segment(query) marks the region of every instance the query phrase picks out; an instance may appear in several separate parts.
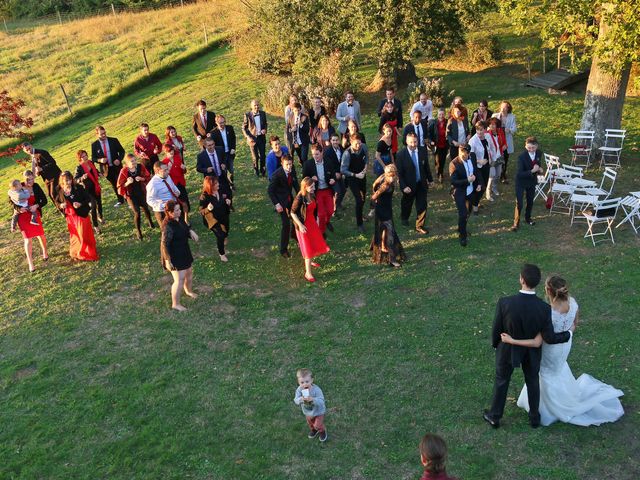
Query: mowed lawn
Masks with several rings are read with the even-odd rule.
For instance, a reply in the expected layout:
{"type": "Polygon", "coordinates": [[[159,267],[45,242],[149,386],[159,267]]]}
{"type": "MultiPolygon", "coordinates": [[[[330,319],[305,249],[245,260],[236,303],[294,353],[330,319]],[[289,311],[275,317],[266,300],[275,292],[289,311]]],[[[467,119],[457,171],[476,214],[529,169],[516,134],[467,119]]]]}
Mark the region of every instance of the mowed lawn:
{"type": "MultiPolygon", "coordinates": [[[[455,209],[445,184],[430,191],[428,221],[431,234],[423,239],[403,226],[398,231],[410,258],[400,270],[371,264],[369,246],[372,222],[366,223],[367,236],[356,234],[351,196],[329,239],[332,253],[322,258],[315,285],[304,282],[301,257],[292,244],[293,258],[284,261],[277,251],[279,223],[266,196],[266,181],[253,177],[247,149],[243,142],[236,160],[238,189],[231,224],[228,264],[219,263],[213,234],[205,230],[196,212],[192,221],[202,240],[194,245],[197,300],[185,299],[187,314],[170,312],[169,275],[160,270],[158,230],[136,242],[128,210],[111,208],[115,198],[104,182],[107,225],[97,242],[102,258],[98,263],[73,263],[68,257],[65,221],[47,205],[44,218],[51,258],[47,265],[36,259],[37,272],[28,274],[20,234],[8,234],[10,209],[4,206],[0,248],[3,291],[0,314],[0,478],[45,479],[107,478],[112,479],[416,479],[421,475],[417,445],[425,431],[442,433],[450,445],[449,472],[464,479],[636,479],[640,475],[638,313],[640,276],[637,238],[627,226],[616,231],[616,244],[593,246],[583,239],[584,225],[570,227],[565,216],[549,216],[540,200],[533,209],[538,225],[509,233],[513,210],[513,185],[500,187],[504,195],[470,220],[471,244],[464,250],[457,244],[455,209]],[[559,424],[532,431],[525,413],[514,405],[523,382],[522,373],[514,374],[502,428],[493,431],[481,420],[492,391],[494,353],[488,338],[498,297],[517,292],[519,266],[524,262],[536,262],[546,275],[556,271],[566,276],[582,311],[570,361],[575,376],[586,372],[623,390],[626,414],[618,423],[588,428],[559,424]],[[307,440],[304,418],[292,401],[299,367],[311,368],[327,399],[328,443],[307,440]]],[[[195,204],[201,179],[195,170],[196,143],[189,131],[193,103],[202,96],[240,132],[242,113],[264,87],[224,49],[206,55],[159,82],[34,143],[49,150],[64,168],[75,166],[75,150],[89,147],[98,122],[130,148],[139,123],[146,120],[156,134],[172,123],[187,140],[188,186],[195,204]]],[[[544,150],[566,156],[582,103],[580,95],[555,96],[525,88],[503,68],[474,73],[439,71],[470,107],[489,94],[492,108],[502,96],[512,99],[520,127],[518,146],[527,134],[537,134],[544,150]]],[[[640,190],[637,144],[629,146],[623,158],[617,193],[640,190]]],[[[373,150],[378,118],[372,113],[376,96],[364,98],[366,136],[373,150]]],[[[640,120],[640,101],[629,99],[624,122],[637,142],[640,120]]],[[[20,168],[6,159],[0,172],[0,183],[19,176],[20,168]]],[[[269,132],[282,134],[282,119],[271,116],[269,132]]],[[[419,71],[432,72],[425,63],[419,71]]]]}

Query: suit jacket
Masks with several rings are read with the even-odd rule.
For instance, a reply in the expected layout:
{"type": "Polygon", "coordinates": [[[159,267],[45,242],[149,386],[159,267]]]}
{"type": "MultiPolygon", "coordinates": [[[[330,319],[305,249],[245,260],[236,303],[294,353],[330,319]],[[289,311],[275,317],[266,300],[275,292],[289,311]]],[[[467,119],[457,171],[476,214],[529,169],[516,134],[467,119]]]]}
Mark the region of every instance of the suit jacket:
{"type": "MultiPolygon", "coordinates": [[[[209,155],[206,149],[204,149],[197,155],[196,168],[197,171],[205,176],[216,176],[215,171],[207,172],[208,168],[213,166],[210,159],[209,155]]],[[[216,155],[222,172],[222,176],[226,178],[226,172],[225,156],[224,147],[217,146],[216,143],[215,149],[216,155]],[[225,167],[224,169],[222,168],[223,164],[225,167]]]]}
{"type": "Polygon", "coordinates": [[[272,175],[268,188],[268,194],[274,206],[279,203],[284,209],[290,209],[294,197],[299,189],[299,186],[294,167],[289,175],[292,175],[292,185],[289,186],[286,174],[283,168],[279,167],[272,175]]]}
{"type": "Polygon", "coordinates": [[[35,149],[34,150],[35,163],[41,170],[39,174],[45,181],[49,181],[53,180],[59,176],[62,170],[58,167],[56,162],[47,150],[35,149]]]}
{"type": "MultiPolygon", "coordinates": [[[[248,143],[256,142],[257,136],[261,134],[260,132],[256,132],[256,128],[255,121],[253,117],[253,112],[252,111],[244,113],[243,125],[242,129],[248,143]]],[[[266,115],[264,111],[260,110],[259,115],[261,125],[261,129],[267,130],[267,119],[266,115]]]]}
{"type": "MultiPolygon", "coordinates": [[[[340,173],[336,169],[333,161],[325,162],[323,158],[324,170],[324,178],[328,188],[334,187],[329,183],[331,179],[336,180],[336,173],[340,173]]],[[[303,165],[302,174],[303,177],[311,177],[317,176],[317,167],[314,159],[312,158],[306,161],[303,165]]],[[[315,182],[316,191],[319,187],[319,182],[315,182]]]]}
{"type": "MultiPolygon", "coordinates": [[[[396,117],[398,122],[398,126],[401,126],[403,124],[402,117],[402,104],[399,99],[394,97],[393,103],[396,111],[396,117]]],[[[386,97],[380,101],[378,105],[377,111],[377,115],[380,116],[382,115],[382,112],[387,101],[386,97]]]]}
{"type": "MultiPolygon", "coordinates": [[[[458,142],[458,122],[453,119],[449,119],[447,125],[447,139],[450,145],[453,145],[453,141],[458,142]]],[[[469,134],[469,128],[466,119],[462,121],[465,134],[466,138],[469,134]]]]}
{"type": "MultiPolygon", "coordinates": [[[[401,190],[408,186],[414,194],[417,186],[415,166],[409,152],[408,148],[404,148],[396,154],[396,163],[399,181],[401,190]]],[[[428,188],[427,184],[433,181],[428,161],[428,154],[426,148],[422,147],[418,147],[418,163],[420,170],[420,180],[424,187],[428,188]]]]}
{"type": "MultiPolygon", "coordinates": [[[[228,148],[230,150],[236,150],[237,145],[237,141],[235,132],[233,127],[228,125],[225,126],[228,148]]],[[[213,131],[212,134],[216,147],[220,147],[224,150],[224,144],[222,135],[220,130],[216,127],[213,131]]]]}
{"type": "MultiPolygon", "coordinates": [[[[422,139],[418,138],[418,145],[422,144],[421,143],[421,139],[424,143],[424,146],[428,146],[428,123],[421,119],[420,124],[422,132],[422,139]]],[[[415,133],[415,130],[413,122],[411,122],[405,126],[403,130],[403,143],[405,146],[407,145],[406,138],[409,133],[415,133]]]]}
{"type": "MultiPolygon", "coordinates": [[[[347,122],[346,118],[348,115],[348,106],[346,100],[338,105],[336,112],[336,118],[339,122],[338,131],[339,133],[344,134],[347,130],[347,122]]],[[[361,124],[361,118],[360,105],[358,101],[354,100],[353,105],[353,116],[359,127],[361,124]]]]}
{"type": "MultiPolygon", "coordinates": [[[[433,142],[436,146],[439,140],[438,127],[438,118],[429,120],[428,125],[427,131],[428,131],[427,135],[428,135],[429,142],[433,142]]],[[[445,137],[446,135],[446,125],[447,123],[445,119],[445,137]]],[[[447,141],[448,143],[448,138],[447,141]]]]}
{"type": "Polygon", "coordinates": [[[199,111],[194,114],[192,123],[192,127],[195,137],[199,136],[205,138],[207,134],[212,132],[216,127],[215,116],[215,112],[206,111],[206,125],[203,124],[201,116],[199,111]]]}
{"type": "Polygon", "coordinates": [[[568,341],[572,335],[567,331],[558,333],[554,332],[551,316],[551,306],[533,294],[518,293],[512,296],[502,298],[498,301],[492,333],[492,346],[497,349],[497,361],[502,364],[510,364],[515,368],[527,360],[529,365],[535,369],[539,369],[541,354],[541,348],[530,348],[502,343],[500,334],[504,332],[508,333],[515,339],[533,339],[538,333],[542,333],[544,341],[549,344],[563,343],[568,341]]]}
{"type": "MultiPolygon", "coordinates": [[[[99,164],[101,173],[107,177],[109,174],[109,164],[99,162],[99,159],[106,158],[106,154],[103,150],[103,146],[101,140],[95,140],[91,146],[91,161],[95,164],[99,164]]],[[[120,161],[120,166],[112,165],[111,169],[117,172],[122,166],[122,162],[126,152],[117,138],[113,137],[107,137],[107,142],[112,161],[116,159],[120,161]]]]}
{"type": "Polygon", "coordinates": [[[297,143],[297,133],[299,133],[300,141],[300,145],[309,145],[311,141],[310,138],[310,128],[309,119],[306,114],[301,114],[300,117],[301,123],[298,125],[297,130],[292,132],[291,129],[295,128],[293,115],[289,120],[289,122],[287,125],[287,145],[293,145],[297,143]]]}
{"type": "Polygon", "coordinates": [[[339,147],[340,156],[338,157],[336,153],[332,147],[326,147],[323,152],[323,157],[325,164],[331,164],[333,169],[338,173],[340,173],[341,160],[343,152],[343,149],[339,147]]]}
{"type": "MultiPolygon", "coordinates": [[[[533,188],[538,182],[537,175],[543,173],[541,169],[538,173],[532,173],[533,163],[529,155],[528,151],[525,151],[519,155],[517,162],[517,167],[515,181],[517,186],[524,188],[533,188]]],[[[543,154],[541,150],[537,150],[535,156],[535,160],[542,169],[542,164],[543,154]]]]}
{"type": "MultiPolygon", "coordinates": [[[[454,169],[450,176],[454,195],[461,195],[466,197],[466,191],[469,184],[468,181],[467,171],[464,164],[461,162],[453,162],[452,164],[454,169]]],[[[472,166],[472,173],[476,177],[472,185],[473,191],[480,185],[480,178],[478,170],[477,163],[471,159],[470,159],[472,166]]]]}

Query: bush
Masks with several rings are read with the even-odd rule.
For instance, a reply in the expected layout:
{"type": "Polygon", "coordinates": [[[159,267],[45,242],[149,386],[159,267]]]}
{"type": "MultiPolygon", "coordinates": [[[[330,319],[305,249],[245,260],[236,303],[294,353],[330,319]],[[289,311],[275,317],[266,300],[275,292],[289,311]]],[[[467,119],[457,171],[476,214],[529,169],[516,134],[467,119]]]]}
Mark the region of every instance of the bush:
{"type": "Polygon", "coordinates": [[[471,65],[478,66],[490,66],[498,64],[504,57],[504,51],[500,43],[498,36],[482,32],[474,35],[470,35],[467,39],[464,52],[464,56],[471,65]]]}
{"type": "Polygon", "coordinates": [[[430,79],[426,77],[415,82],[409,83],[407,87],[407,93],[410,105],[419,100],[420,94],[425,93],[432,100],[434,107],[439,107],[448,106],[456,92],[452,90],[447,94],[445,90],[442,78],[436,78],[430,79]]]}

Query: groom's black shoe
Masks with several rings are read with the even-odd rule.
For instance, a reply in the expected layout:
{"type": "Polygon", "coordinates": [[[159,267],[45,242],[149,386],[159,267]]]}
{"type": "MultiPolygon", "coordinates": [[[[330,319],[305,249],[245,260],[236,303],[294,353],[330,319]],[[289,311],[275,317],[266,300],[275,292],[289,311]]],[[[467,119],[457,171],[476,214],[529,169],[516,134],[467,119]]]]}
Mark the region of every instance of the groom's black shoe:
{"type": "Polygon", "coordinates": [[[483,419],[488,423],[495,429],[499,428],[499,420],[494,419],[489,415],[488,411],[485,410],[483,414],[483,419]]]}
{"type": "Polygon", "coordinates": [[[529,419],[530,426],[535,429],[536,428],[537,428],[541,425],[540,420],[540,416],[538,415],[537,417],[529,419]]]}

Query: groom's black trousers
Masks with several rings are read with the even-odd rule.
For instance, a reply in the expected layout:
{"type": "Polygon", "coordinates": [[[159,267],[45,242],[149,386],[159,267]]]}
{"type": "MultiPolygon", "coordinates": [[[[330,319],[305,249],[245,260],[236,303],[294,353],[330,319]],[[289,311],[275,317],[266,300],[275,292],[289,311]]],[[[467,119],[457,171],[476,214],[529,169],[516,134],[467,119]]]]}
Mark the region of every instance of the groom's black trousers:
{"type": "MultiPolygon", "coordinates": [[[[506,401],[509,384],[514,368],[501,352],[497,350],[496,355],[496,372],[492,402],[489,414],[493,419],[498,420],[502,417],[506,401]]],[[[525,355],[522,360],[522,369],[527,387],[528,398],[530,410],[529,415],[530,422],[535,423],[540,423],[539,406],[540,397],[539,380],[539,362],[532,363],[529,355],[525,355]]],[[[505,344],[498,345],[498,349],[503,348],[505,344]]]]}

